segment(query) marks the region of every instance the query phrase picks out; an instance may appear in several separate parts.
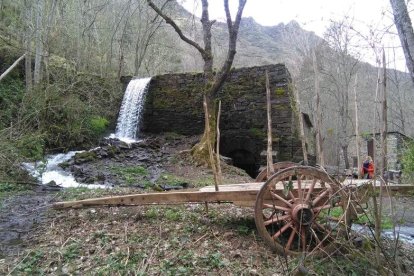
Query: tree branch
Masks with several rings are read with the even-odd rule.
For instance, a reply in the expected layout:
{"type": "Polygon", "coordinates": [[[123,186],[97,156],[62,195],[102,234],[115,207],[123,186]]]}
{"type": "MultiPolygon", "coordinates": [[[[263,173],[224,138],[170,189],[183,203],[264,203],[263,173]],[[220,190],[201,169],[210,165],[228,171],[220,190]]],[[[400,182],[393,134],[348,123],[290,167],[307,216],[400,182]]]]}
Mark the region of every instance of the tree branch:
{"type": "Polygon", "coordinates": [[[235,21],[234,23],[231,23],[231,17],[228,6],[228,0],[224,0],[224,5],[226,10],[226,14],[229,31],[229,46],[226,60],[223,65],[220,71],[216,76],[216,79],[213,86],[211,90],[214,94],[212,95],[214,98],[224,83],[231,68],[236,52],[236,45],[238,33],[239,28],[242,15],[247,0],[239,0],[239,5],[235,21]]]}
{"type": "Polygon", "coordinates": [[[183,41],[197,49],[204,59],[207,54],[206,51],[197,43],[186,36],[184,34],[178,25],[168,16],[161,11],[151,0],[147,0],[148,5],[158,14],[166,21],[166,23],[173,27],[176,32],[183,41]]]}

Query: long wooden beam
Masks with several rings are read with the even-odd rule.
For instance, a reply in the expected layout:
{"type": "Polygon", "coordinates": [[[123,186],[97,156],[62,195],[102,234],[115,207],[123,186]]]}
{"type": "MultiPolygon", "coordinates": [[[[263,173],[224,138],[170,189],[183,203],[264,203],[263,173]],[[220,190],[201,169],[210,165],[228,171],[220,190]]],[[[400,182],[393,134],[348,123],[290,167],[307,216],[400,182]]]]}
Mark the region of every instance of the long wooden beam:
{"type": "MultiPolygon", "coordinates": [[[[110,205],[114,206],[121,205],[131,205],[172,204],[215,202],[228,202],[243,206],[249,206],[253,207],[255,203],[257,194],[264,183],[247,183],[245,184],[237,184],[223,185],[220,191],[214,191],[214,187],[206,187],[199,190],[201,191],[162,192],[156,193],[148,193],[114,196],[73,201],[59,202],[53,204],[53,208],[57,209],[70,208],[79,208],[91,206],[106,205],[110,205]]],[[[414,192],[414,185],[388,185],[387,187],[383,186],[383,194],[386,195],[388,190],[391,196],[397,194],[404,195],[408,195],[414,192]]],[[[322,188],[318,186],[312,191],[318,193],[322,188]]],[[[376,185],[375,190],[379,191],[380,187],[376,185]]],[[[282,189],[277,193],[283,196],[282,189]]],[[[295,187],[292,192],[296,195],[295,187]]],[[[361,189],[361,196],[364,196],[361,189]]]]}
{"type": "Polygon", "coordinates": [[[196,191],[192,192],[171,192],[149,193],[127,195],[88,199],[75,201],[59,202],[53,204],[53,208],[57,209],[68,208],[79,208],[87,206],[106,205],[138,205],[161,204],[193,203],[216,202],[231,202],[235,201],[248,202],[255,202],[257,193],[257,191],[223,191],[205,192],[196,191]]]}

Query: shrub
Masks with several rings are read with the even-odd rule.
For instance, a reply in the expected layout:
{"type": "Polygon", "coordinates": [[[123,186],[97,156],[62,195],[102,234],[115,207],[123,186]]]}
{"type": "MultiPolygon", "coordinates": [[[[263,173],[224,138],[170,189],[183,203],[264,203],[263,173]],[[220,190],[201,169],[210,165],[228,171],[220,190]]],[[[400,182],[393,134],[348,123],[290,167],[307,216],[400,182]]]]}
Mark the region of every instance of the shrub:
{"type": "Polygon", "coordinates": [[[92,116],[90,120],[90,127],[93,133],[98,136],[103,134],[108,126],[109,125],[109,121],[105,118],[100,116],[92,116]]]}
{"type": "Polygon", "coordinates": [[[44,148],[45,146],[44,135],[34,132],[36,133],[32,133],[26,134],[18,139],[17,142],[17,147],[21,156],[31,160],[34,161],[43,159],[44,155],[44,148]]]}

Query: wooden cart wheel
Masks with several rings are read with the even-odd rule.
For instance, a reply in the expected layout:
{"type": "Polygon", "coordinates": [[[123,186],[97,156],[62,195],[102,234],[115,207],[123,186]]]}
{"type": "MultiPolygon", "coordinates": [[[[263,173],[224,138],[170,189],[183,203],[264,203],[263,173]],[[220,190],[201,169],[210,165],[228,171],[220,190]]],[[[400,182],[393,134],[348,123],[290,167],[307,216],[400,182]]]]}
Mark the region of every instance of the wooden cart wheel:
{"type": "Polygon", "coordinates": [[[255,221],[259,233],[270,246],[280,254],[285,255],[298,255],[302,254],[320,255],[330,253],[337,248],[333,241],[345,235],[350,226],[350,221],[346,211],[349,200],[339,183],[323,171],[313,167],[295,166],[280,171],[269,178],[258,193],[255,206],[255,221]],[[339,216],[333,220],[330,218],[333,212],[339,216]]]}
{"type": "MultiPolygon", "coordinates": [[[[298,164],[293,162],[288,161],[284,161],[282,162],[278,162],[273,164],[274,171],[275,173],[281,170],[294,166],[298,166],[298,164]]],[[[259,173],[255,180],[255,182],[263,182],[267,180],[267,168],[265,168],[259,173]]]]}

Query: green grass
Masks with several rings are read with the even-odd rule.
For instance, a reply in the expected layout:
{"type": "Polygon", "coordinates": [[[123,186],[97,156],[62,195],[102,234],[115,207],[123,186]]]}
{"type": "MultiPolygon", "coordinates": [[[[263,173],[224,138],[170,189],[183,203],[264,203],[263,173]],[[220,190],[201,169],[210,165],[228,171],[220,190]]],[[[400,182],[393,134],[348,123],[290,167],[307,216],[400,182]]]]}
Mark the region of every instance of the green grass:
{"type": "MultiPolygon", "coordinates": [[[[353,223],[365,225],[374,226],[375,218],[374,220],[373,215],[367,212],[368,213],[358,215],[358,217],[353,223]]],[[[343,212],[342,208],[340,207],[334,207],[334,208],[322,210],[321,213],[322,217],[325,217],[329,215],[331,217],[338,218],[342,216],[343,212]]],[[[381,224],[381,228],[384,229],[392,229],[394,225],[392,221],[389,217],[385,216],[382,216],[381,224]]]]}
{"type": "Polygon", "coordinates": [[[105,195],[109,193],[113,194],[115,190],[114,189],[110,190],[106,189],[92,189],[85,187],[69,187],[71,188],[66,188],[62,190],[58,193],[58,198],[61,200],[78,200],[85,199],[93,197],[99,197],[105,195]]]}
{"type": "Polygon", "coordinates": [[[43,275],[43,270],[38,266],[40,262],[41,262],[45,255],[45,254],[41,249],[30,252],[29,253],[18,266],[16,270],[19,272],[24,273],[27,275],[43,275]]]}
{"type": "Polygon", "coordinates": [[[65,261],[72,260],[78,258],[79,258],[81,252],[80,251],[80,245],[76,242],[74,242],[67,245],[65,247],[62,255],[65,260],[65,261]]]}
{"type": "Polygon", "coordinates": [[[127,166],[125,167],[114,167],[110,168],[111,172],[116,174],[124,180],[128,185],[137,184],[143,184],[147,187],[151,186],[151,184],[146,177],[149,175],[148,169],[142,166],[127,166]]]}
{"type": "MultiPolygon", "coordinates": [[[[370,214],[361,214],[363,215],[359,215],[357,221],[356,219],[355,223],[360,224],[374,226],[375,221],[374,217],[370,214]]],[[[383,216],[381,220],[381,228],[384,229],[392,229],[394,225],[390,218],[385,216],[383,216]]]]}
{"type": "Polygon", "coordinates": [[[174,174],[163,173],[159,178],[157,181],[157,184],[163,185],[176,186],[180,186],[184,183],[189,183],[183,178],[178,176],[172,175],[174,174]]]}

